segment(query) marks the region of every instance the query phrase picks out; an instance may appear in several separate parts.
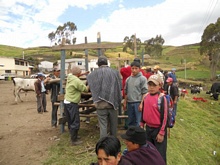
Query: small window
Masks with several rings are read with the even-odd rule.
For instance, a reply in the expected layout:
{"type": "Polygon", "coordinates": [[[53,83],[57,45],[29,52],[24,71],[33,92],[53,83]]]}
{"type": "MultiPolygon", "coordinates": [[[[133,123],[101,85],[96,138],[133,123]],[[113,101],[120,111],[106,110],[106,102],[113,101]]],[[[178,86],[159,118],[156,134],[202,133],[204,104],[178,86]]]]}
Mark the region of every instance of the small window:
{"type": "Polygon", "coordinates": [[[78,65],[82,65],[82,62],[80,61],[79,60],[78,65]]]}
{"type": "Polygon", "coordinates": [[[21,60],[21,65],[24,66],[24,62],[22,61],[21,60]]]}
{"type": "Polygon", "coordinates": [[[19,61],[17,60],[15,60],[15,65],[19,65],[19,61]]]}

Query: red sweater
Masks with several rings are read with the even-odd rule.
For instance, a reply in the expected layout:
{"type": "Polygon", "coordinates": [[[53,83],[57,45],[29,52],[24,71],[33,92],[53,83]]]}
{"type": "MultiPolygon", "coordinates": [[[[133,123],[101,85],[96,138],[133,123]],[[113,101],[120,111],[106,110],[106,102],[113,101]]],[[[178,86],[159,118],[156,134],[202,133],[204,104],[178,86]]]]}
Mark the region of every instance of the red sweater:
{"type": "MultiPolygon", "coordinates": [[[[147,94],[144,99],[144,105],[142,119],[143,120],[140,124],[142,127],[146,123],[147,126],[155,128],[161,128],[159,134],[164,135],[165,135],[165,130],[167,119],[167,102],[165,96],[164,99],[164,105],[160,105],[164,107],[164,117],[163,122],[161,127],[161,120],[159,109],[158,106],[158,99],[159,95],[157,94],[153,95],[149,94],[147,94]]],[[[161,93],[160,96],[162,95],[161,93]]]]}

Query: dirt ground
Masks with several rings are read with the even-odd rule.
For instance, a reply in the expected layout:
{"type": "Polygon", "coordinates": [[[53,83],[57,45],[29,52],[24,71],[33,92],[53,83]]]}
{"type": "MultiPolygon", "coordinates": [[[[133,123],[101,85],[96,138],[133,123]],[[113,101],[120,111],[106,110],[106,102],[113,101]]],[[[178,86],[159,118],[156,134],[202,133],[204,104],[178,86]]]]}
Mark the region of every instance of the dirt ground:
{"type": "Polygon", "coordinates": [[[47,95],[47,109],[49,112],[38,115],[36,107],[37,107],[36,100],[34,92],[28,92],[26,99],[24,93],[21,94],[21,98],[23,98],[24,102],[18,102],[18,104],[15,104],[13,93],[13,85],[12,81],[0,81],[0,165],[37,165],[42,164],[42,161],[46,159],[48,155],[48,149],[52,144],[56,143],[56,137],[59,138],[60,132],[60,128],[51,128],[51,108],[50,95],[47,95]]]}

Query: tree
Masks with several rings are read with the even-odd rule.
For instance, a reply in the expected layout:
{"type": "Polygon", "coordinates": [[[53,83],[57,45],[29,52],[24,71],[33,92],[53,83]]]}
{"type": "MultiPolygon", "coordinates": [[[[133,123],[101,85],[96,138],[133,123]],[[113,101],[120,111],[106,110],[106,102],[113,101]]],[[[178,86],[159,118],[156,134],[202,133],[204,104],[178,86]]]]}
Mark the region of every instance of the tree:
{"type": "Polygon", "coordinates": [[[216,79],[216,71],[219,64],[220,58],[220,18],[218,18],[216,24],[212,23],[207,26],[204,31],[201,39],[203,40],[200,43],[200,55],[205,54],[209,56],[210,64],[210,79],[212,80],[216,79]]]}
{"type": "Polygon", "coordinates": [[[55,32],[52,32],[48,34],[48,37],[50,40],[52,44],[54,42],[55,45],[66,44],[75,44],[76,42],[76,38],[72,35],[74,35],[74,31],[78,30],[77,29],[76,25],[72,22],[66,22],[68,23],[64,23],[63,26],[58,26],[55,32]]]}
{"type": "Polygon", "coordinates": [[[145,53],[152,55],[150,56],[158,57],[162,55],[162,51],[163,49],[162,47],[165,42],[165,41],[160,34],[159,37],[157,34],[156,38],[152,38],[148,40],[146,40],[144,41],[145,45],[145,53]]]}
{"type": "MultiPolygon", "coordinates": [[[[127,35],[124,39],[124,41],[123,52],[127,52],[127,49],[130,48],[134,53],[134,50],[135,46],[134,48],[135,35],[133,35],[129,38],[127,35]]],[[[137,50],[140,50],[141,46],[141,40],[138,38],[136,38],[136,44],[137,50]]]]}

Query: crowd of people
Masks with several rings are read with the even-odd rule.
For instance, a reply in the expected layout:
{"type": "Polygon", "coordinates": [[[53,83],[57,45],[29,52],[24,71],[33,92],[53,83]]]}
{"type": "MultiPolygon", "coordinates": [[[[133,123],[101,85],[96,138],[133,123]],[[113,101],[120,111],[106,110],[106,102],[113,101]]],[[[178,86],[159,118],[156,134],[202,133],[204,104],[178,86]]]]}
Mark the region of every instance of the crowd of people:
{"type": "MultiPolygon", "coordinates": [[[[111,164],[141,164],[141,162],[150,162],[147,164],[166,164],[167,136],[167,117],[168,111],[166,101],[163,100],[163,114],[160,113],[158,102],[159,96],[169,94],[173,100],[175,114],[176,114],[178,98],[179,97],[177,81],[175,73],[176,69],[172,68],[170,72],[164,71],[157,65],[152,68],[148,66],[141,66],[140,59],[136,58],[129,66],[120,68],[120,72],[109,67],[107,58],[104,56],[100,56],[97,62],[98,68],[87,75],[87,82],[86,84],[78,78],[82,75],[79,66],[73,66],[71,72],[67,76],[64,103],[64,113],[67,119],[69,132],[70,132],[71,145],[78,145],[82,143],[78,134],[80,127],[79,107],[78,104],[81,99],[81,92],[86,92],[91,91],[93,102],[95,104],[100,131],[100,139],[96,146],[96,151],[98,162],[92,164],[104,164],[101,162],[114,162],[111,164]],[[125,122],[124,129],[127,130],[121,137],[128,148],[123,152],[121,152],[121,144],[117,137],[118,121],[118,113],[123,101],[123,106],[124,114],[128,115],[128,119],[125,122]]],[[[54,104],[57,100],[60,89],[59,82],[53,83],[48,83],[51,79],[55,79],[59,78],[60,71],[58,68],[54,68],[52,77],[44,79],[42,74],[38,74],[38,79],[35,84],[37,103],[37,109],[38,113],[47,112],[46,107],[46,96],[47,90],[51,90],[51,100],[52,104],[51,123],[51,127],[57,127],[57,111],[58,107],[54,104]]]]}

